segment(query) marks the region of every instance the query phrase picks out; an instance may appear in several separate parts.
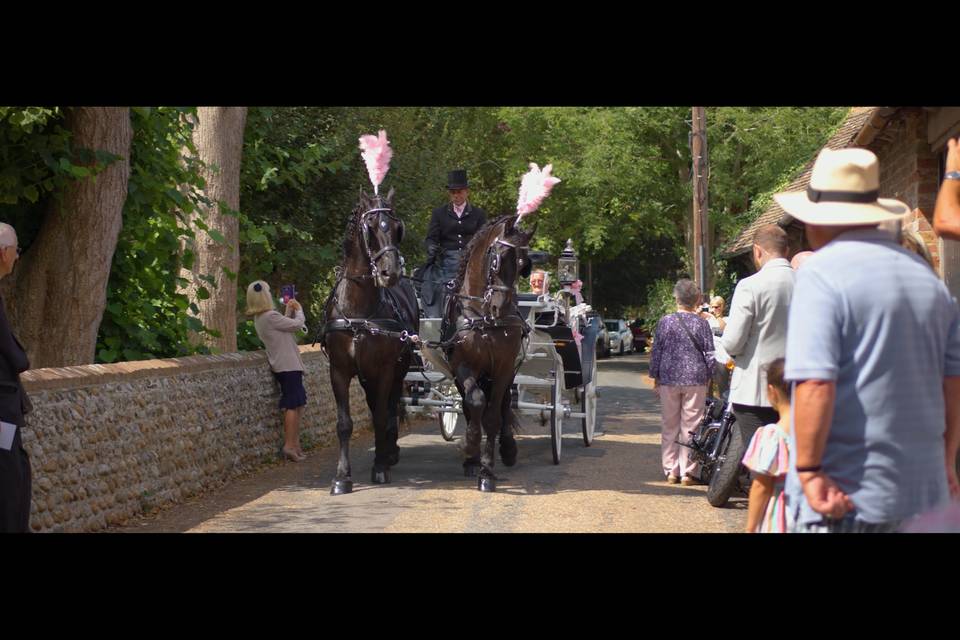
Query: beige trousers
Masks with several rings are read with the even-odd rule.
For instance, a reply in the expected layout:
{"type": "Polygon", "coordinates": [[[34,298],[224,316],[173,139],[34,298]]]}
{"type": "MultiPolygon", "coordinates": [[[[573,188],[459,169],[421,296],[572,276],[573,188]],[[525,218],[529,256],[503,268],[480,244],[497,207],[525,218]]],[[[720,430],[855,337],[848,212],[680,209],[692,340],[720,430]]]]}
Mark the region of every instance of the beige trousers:
{"type": "Polygon", "coordinates": [[[677,444],[678,434],[681,442],[690,442],[691,434],[698,426],[704,414],[707,385],[687,386],[672,386],[659,385],[662,420],[662,463],[664,475],[682,476],[698,476],[698,465],[689,459],[690,449],[677,444]]]}

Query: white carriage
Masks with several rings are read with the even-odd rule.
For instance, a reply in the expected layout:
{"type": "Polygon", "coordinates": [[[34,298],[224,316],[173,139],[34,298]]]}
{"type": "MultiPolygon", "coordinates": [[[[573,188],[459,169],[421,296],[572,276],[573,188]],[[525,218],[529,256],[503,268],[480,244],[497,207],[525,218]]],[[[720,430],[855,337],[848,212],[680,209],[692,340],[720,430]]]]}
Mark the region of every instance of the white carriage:
{"type": "MultiPolygon", "coordinates": [[[[564,421],[578,420],[585,446],[591,446],[596,427],[597,376],[596,343],[600,317],[586,305],[569,306],[575,296],[568,288],[554,295],[519,294],[518,306],[531,328],[518,357],[518,371],[511,390],[513,412],[538,417],[542,425],[549,425],[554,465],[560,463],[564,421]],[[583,337],[579,340],[574,339],[574,330],[583,337]]],[[[453,440],[457,431],[462,434],[465,429],[462,400],[454,382],[454,377],[439,349],[427,345],[440,341],[440,318],[425,318],[420,321],[420,354],[423,365],[412,366],[406,377],[405,394],[401,400],[406,406],[406,411],[417,414],[433,414],[437,416],[442,436],[447,440],[453,440]]]]}

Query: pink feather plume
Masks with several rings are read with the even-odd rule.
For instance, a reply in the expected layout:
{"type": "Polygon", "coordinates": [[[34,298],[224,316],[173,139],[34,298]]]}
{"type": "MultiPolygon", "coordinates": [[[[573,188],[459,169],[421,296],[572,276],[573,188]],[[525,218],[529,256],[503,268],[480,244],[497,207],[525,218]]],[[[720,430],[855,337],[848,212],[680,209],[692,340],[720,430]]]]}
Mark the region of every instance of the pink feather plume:
{"type": "Polygon", "coordinates": [[[562,181],[558,178],[551,176],[552,164],[548,164],[541,171],[536,163],[530,163],[530,171],[522,177],[517,208],[518,216],[518,221],[538,208],[551,191],[554,185],[562,181]]]}
{"type": "Polygon", "coordinates": [[[371,182],[374,187],[375,193],[378,193],[378,189],[389,169],[390,161],[392,157],[392,150],[387,139],[385,130],[380,130],[378,136],[364,135],[359,138],[359,147],[362,152],[362,157],[365,162],[371,182]]]}

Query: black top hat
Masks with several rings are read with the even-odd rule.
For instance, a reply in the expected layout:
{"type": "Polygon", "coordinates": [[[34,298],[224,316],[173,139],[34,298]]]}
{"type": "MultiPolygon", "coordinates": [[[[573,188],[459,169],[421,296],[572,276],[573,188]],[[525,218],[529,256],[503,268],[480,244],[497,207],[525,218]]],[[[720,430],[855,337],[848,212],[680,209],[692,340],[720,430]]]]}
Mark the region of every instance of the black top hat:
{"type": "Polygon", "coordinates": [[[456,169],[448,172],[448,181],[447,188],[448,190],[469,188],[467,177],[467,171],[464,169],[456,169]]]}

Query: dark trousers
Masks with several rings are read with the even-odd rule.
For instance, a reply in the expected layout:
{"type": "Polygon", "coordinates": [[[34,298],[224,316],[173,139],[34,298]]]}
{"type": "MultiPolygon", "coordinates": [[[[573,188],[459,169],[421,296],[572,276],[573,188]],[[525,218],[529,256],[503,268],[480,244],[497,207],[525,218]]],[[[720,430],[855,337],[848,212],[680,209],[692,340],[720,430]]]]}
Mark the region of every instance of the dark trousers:
{"type": "Polygon", "coordinates": [[[744,405],[733,403],[733,410],[736,420],[736,425],[740,425],[744,446],[747,446],[757,429],[768,424],[779,422],[779,415],[777,411],[769,407],[763,407],[744,405]]]}
{"type": "Polygon", "coordinates": [[[32,482],[29,458],[21,443],[21,429],[18,427],[10,452],[0,448],[0,533],[28,533],[31,504],[32,482]]]}
{"type": "Polygon", "coordinates": [[[424,303],[424,317],[429,318],[441,317],[444,309],[444,302],[448,292],[443,283],[456,277],[458,273],[462,252],[458,250],[447,250],[431,269],[426,270],[433,282],[429,283],[423,283],[423,287],[430,286],[434,288],[433,304],[424,303]]]}

